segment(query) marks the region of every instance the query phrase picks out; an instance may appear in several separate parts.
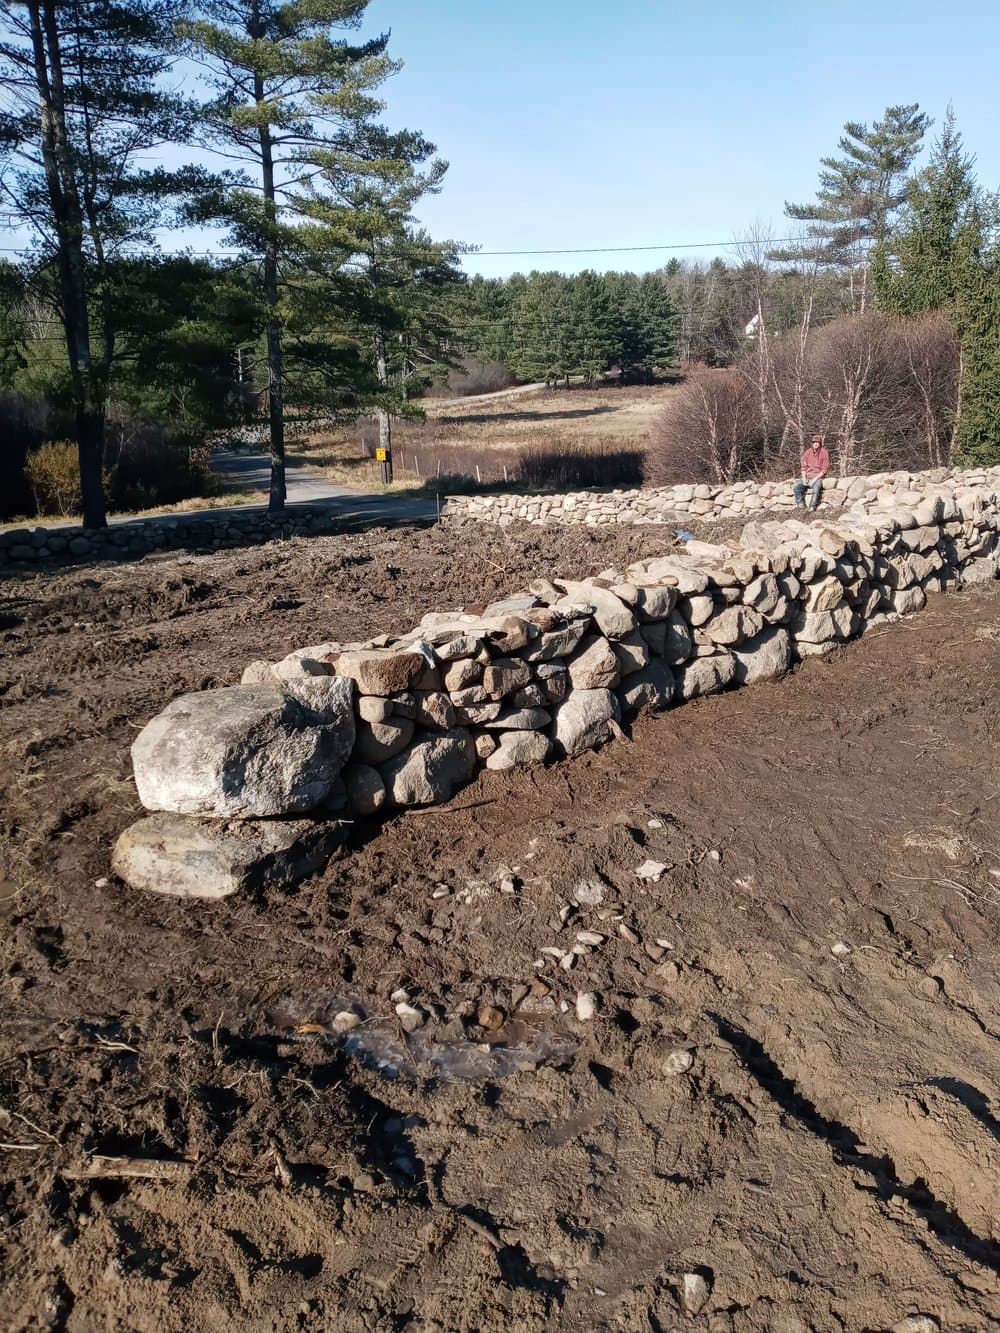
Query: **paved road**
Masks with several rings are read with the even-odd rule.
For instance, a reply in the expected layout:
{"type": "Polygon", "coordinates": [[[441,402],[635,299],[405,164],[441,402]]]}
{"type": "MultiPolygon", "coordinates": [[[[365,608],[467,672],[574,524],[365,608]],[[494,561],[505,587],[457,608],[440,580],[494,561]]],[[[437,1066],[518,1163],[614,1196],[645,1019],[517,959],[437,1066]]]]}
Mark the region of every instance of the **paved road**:
{"type": "MultiPolygon", "coordinates": [[[[438,501],[432,496],[412,496],[404,494],[366,494],[332,484],[313,470],[300,465],[288,464],[286,468],[286,507],[293,509],[299,505],[327,508],[352,520],[368,519],[373,524],[385,521],[424,521],[436,517],[438,501]]],[[[228,489],[235,493],[267,491],[270,484],[270,460],[268,454],[218,450],[212,456],[212,468],[226,478],[228,489]]],[[[248,513],[254,506],[233,506],[233,512],[248,513]]],[[[204,513],[215,514],[227,511],[216,508],[204,513]]]]}
{"type": "MultiPolygon", "coordinates": [[[[270,485],[270,459],[267,453],[248,453],[217,449],[212,456],[212,469],[224,478],[227,490],[242,493],[262,490],[267,493],[270,485]]],[[[288,463],[286,467],[287,503],[312,502],[353,494],[345,488],[334,486],[313,470],[288,463]]]]}

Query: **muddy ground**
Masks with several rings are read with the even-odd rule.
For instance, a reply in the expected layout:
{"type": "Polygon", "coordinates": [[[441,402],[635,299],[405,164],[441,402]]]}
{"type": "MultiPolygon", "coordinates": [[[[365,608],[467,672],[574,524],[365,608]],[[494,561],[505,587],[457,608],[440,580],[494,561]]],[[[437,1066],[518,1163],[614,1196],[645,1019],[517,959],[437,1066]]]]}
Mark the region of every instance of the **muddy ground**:
{"type": "Polygon", "coordinates": [[[8,577],[0,588],[0,882],[0,1135],[2,1150],[0,1326],[6,1329],[447,1331],[704,1329],[740,1333],[882,1330],[921,1312],[947,1331],[988,1329],[1000,1321],[1000,987],[996,978],[1000,883],[1000,599],[990,591],[933,598],[926,612],[767,685],[705,700],[633,726],[630,740],[554,769],[485,776],[444,807],[355,830],[350,853],[300,888],[201,906],[136,895],[108,876],[112,840],[139,812],[127,758],[130,739],[177,692],[235,681],[246,661],[326,638],[360,637],[408,625],[427,608],[482,601],[544,571],[580,574],[663,548],[662,530],[519,532],[382,532],[8,577]],[[324,1029],[348,999],[369,1017],[360,1030],[397,1047],[395,1079],[344,1052],[324,1029]],[[428,1030],[447,1060],[473,1066],[474,1079],[436,1078],[420,1059],[428,1030]],[[401,987],[433,1017],[429,1029],[403,1034],[390,996],[401,987]],[[566,972],[541,950],[571,947],[580,929],[608,937],[566,972]],[[163,1178],[95,1177],[98,1156],[134,1159],[163,1178]],[[697,1315],[681,1303],[682,1274],[699,1273],[709,1297],[697,1315]],[[560,920],[580,881],[595,883],[603,900],[560,920]],[[598,996],[593,1020],[574,1017],[579,992],[598,996]],[[646,859],[667,866],[657,882],[635,876],[646,859]]]}

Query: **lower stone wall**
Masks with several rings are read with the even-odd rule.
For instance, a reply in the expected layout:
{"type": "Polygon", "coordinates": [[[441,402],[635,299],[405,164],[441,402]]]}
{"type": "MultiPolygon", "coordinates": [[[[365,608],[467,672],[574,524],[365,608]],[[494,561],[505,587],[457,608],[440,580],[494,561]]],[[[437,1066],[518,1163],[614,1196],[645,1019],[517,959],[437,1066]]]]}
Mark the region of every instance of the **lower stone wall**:
{"type": "Polygon", "coordinates": [[[836,523],[762,520],[746,525],[741,541],[718,545],[695,541],[585,580],[540,578],[527,589],[476,611],[430,612],[413,630],[363,643],[328,642],[294,649],[279,661],[250,663],[240,685],[179,697],[145,727],[131,749],[138,793],[151,815],[124,834],[115,852],[114,870],[137,888],[209,897],[310,872],[335,847],[345,820],[446,800],[482,768],[496,770],[566,759],[614,740],[627,717],[782,674],[792,665],[923,607],[929,594],[997,577],[1000,493],[992,487],[925,493],[918,506],[844,513],[836,523]]]}
{"type": "MultiPolygon", "coordinates": [[[[764,511],[782,515],[796,512],[792,481],[760,483],[743,481],[724,486],[704,484],[645,489],[524,496],[509,494],[459,496],[448,498],[441,516],[451,522],[492,522],[504,526],[518,521],[536,524],[568,523],[598,526],[616,524],[676,524],[688,516],[707,521],[749,517],[764,511]]],[[[944,487],[971,491],[1000,484],[1000,467],[989,469],[939,469],[921,472],[896,472],[861,476],[829,477],[824,482],[823,511],[829,514],[845,508],[871,510],[897,505],[917,505],[928,492],[944,487]]]]}
{"type": "Polygon", "coordinates": [[[132,558],[154,551],[178,549],[200,551],[259,544],[273,539],[337,532],[343,522],[329,507],[299,507],[274,517],[257,506],[247,511],[203,511],[182,516],[129,520],[99,530],[76,526],[44,527],[40,526],[0,530],[0,565],[24,566],[49,561],[64,562],[132,558]]]}

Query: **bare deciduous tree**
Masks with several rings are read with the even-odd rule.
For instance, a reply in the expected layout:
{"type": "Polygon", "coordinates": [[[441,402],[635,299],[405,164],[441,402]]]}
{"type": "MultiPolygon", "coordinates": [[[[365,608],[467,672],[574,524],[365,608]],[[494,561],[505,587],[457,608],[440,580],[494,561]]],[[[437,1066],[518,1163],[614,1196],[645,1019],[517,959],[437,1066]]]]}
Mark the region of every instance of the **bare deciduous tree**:
{"type": "Polygon", "coordinates": [[[681,481],[704,480],[725,484],[759,471],[761,461],[759,412],[752,390],[743,376],[731,369],[702,369],[692,374],[680,388],[665,417],[651,453],[650,477],[654,484],[663,485],[681,481]]]}
{"type": "Polygon", "coordinates": [[[924,451],[923,466],[934,467],[950,466],[955,443],[959,404],[960,342],[956,329],[941,313],[930,312],[901,321],[895,330],[907,383],[913,394],[912,426],[914,439],[919,439],[924,451]]]}
{"type": "Polygon", "coordinates": [[[885,470],[944,466],[950,463],[958,408],[960,349],[956,330],[944,316],[931,314],[897,321],[872,311],[812,328],[814,290],[803,276],[800,328],[768,342],[765,349],[749,339],[737,367],[725,370],[700,370],[690,376],[669,406],[651,453],[651,475],[658,484],[698,479],[726,483],[741,477],[790,477],[797,472],[800,453],[813,432],[825,434],[835,470],[842,476],[885,470]],[[762,394],[762,366],[769,369],[767,392],[762,394]]]}

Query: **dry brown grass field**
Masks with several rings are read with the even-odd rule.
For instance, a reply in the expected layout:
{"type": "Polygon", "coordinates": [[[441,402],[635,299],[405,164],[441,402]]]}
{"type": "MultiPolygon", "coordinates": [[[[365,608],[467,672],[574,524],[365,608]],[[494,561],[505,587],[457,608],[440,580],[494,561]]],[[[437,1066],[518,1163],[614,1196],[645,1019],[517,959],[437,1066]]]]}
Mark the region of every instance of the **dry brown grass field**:
{"type": "MultiPolygon", "coordinates": [[[[485,483],[515,479],[529,456],[538,453],[606,455],[610,472],[615,469],[611,459],[618,454],[645,454],[657,419],[674,387],[670,385],[595,388],[576,387],[509,394],[479,403],[467,398],[429,404],[424,422],[398,422],[393,426],[395,490],[414,487],[437,475],[478,477],[485,483]]],[[[334,483],[366,489],[380,489],[378,465],[374,461],[375,427],[364,417],[357,422],[322,430],[289,447],[295,462],[316,468],[334,483]]]]}

